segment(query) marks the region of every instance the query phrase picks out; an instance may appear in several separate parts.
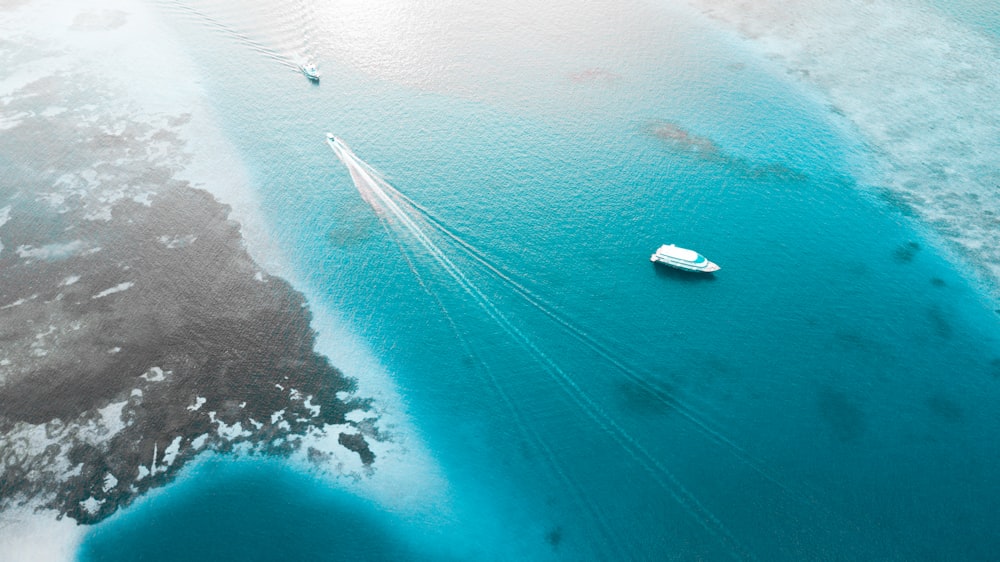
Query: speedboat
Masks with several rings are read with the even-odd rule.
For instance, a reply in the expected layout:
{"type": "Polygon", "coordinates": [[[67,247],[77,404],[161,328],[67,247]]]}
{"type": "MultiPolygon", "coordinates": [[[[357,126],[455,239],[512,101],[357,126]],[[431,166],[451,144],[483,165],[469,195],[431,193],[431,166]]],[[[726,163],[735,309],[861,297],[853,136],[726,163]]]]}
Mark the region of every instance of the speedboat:
{"type": "Polygon", "coordinates": [[[312,81],[319,82],[321,75],[316,64],[311,62],[307,62],[299,65],[299,68],[304,75],[312,81]]]}
{"type": "Polygon", "coordinates": [[[344,141],[332,133],[328,132],[326,135],[326,139],[328,143],[331,147],[338,146],[346,146],[346,143],[342,142],[344,141]]]}
{"type": "Polygon", "coordinates": [[[653,263],[659,263],[685,271],[710,273],[722,269],[718,265],[710,261],[700,254],[692,250],[678,247],[673,244],[660,246],[650,258],[653,263]]]}

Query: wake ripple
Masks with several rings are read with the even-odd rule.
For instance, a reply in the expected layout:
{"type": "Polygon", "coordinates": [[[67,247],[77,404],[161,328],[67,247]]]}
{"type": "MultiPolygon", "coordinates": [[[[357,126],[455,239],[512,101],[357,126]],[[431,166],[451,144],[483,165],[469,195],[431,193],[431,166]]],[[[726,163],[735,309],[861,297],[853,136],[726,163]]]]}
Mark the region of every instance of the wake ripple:
{"type": "MultiPolygon", "coordinates": [[[[568,374],[513,323],[469,278],[442,250],[389,193],[397,193],[380,174],[355,155],[341,139],[328,135],[327,143],[348,170],[363,199],[383,218],[402,227],[403,233],[412,237],[428,252],[435,261],[507,335],[520,344],[589,419],[613,440],[638,464],[701,526],[722,541],[737,559],[754,559],[753,555],[734,535],[720,519],[680,482],[678,478],[591,398],[568,374]]],[[[492,382],[499,387],[499,383],[494,376],[492,382]]]]}
{"type": "Polygon", "coordinates": [[[226,36],[252,51],[298,72],[301,63],[316,60],[311,38],[316,34],[311,5],[301,0],[297,0],[285,5],[285,9],[275,10],[271,5],[239,4],[240,12],[228,11],[219,6],[198,7],[182,0],[158,0],[158,4],[167,11],[186,18],[215,32],[226,36]],[[267,32],[258,32],[258,22],[268,22],[267,32]],[[256,13],[263,9],[267,9],[265,13],[256,13]]]}

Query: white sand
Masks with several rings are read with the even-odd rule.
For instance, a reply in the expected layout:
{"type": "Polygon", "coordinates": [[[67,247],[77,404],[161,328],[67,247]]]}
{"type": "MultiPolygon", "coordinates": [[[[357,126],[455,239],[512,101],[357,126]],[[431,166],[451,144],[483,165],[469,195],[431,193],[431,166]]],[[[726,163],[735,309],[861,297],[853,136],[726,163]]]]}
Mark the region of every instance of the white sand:
{"type": "MultiPolygon", "coordinates": [[[[0,514],[0,560],[7,562],[53,562],[74,559],[76,550],[86,529],[69,518],[57,519],[58,513],[52,510],[43,510],[31,501],[22,506],[8,507],[0,514]]],[[[34,425],[20,422],[0,439],[0,448],[22,457],[40,455],[45,447],[59,442],[64,431],[41,425],[34,425]]],[[[126,402],[113,403],[98,411],[99,417],[84,423],[75,423],[76,438],[95,444],[110,438],[124,427],[121,412],[126,402]]],[[[79,471],[79,465],[75,468],[68,465],[65,456],[55,456],[57,464],[45,466],[44,472],[36,477],[57,480],[71,477],[79,471]]],[[[5,498],[16,503],[17,498],[5,498]]]]}
{"type": "Polygon", "coordinates": [[[77,525],[74,520],[67,518],[56,520],[57,512],[45,510],[34,512],[26,508],[12,508],[4,511],[0,520],[0,556],[4,562],[59,562],[75,559],[76,551],[86,529],[77,525]]]}

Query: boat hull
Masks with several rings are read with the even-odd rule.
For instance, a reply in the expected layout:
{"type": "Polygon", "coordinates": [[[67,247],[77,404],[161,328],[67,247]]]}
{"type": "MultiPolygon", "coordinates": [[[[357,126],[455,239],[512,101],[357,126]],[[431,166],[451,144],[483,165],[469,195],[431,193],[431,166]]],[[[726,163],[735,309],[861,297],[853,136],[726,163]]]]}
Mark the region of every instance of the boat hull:
{"type": "Polygon", "coordinates": [[[652,257],[651,261],[656,264],[660,264],[680,270],[689,272],[712,273],[721,269],[719,266],[711,262],[707,262],[706,266],[700,267],[694,266],[688,263],[679,262],[652,257]]]}

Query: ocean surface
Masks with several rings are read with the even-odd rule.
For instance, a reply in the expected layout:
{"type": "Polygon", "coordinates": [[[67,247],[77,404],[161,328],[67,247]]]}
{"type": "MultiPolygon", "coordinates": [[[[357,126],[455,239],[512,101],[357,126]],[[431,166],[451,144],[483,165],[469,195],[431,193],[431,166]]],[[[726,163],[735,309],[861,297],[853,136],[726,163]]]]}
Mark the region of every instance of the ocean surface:
{"type": "Polygon", "coordinates": [[[81,562],[124,560],[850,560],[989,559],[999,550],[1000,318],[964,263],[946,250],[938,237],[863,182],[876,155],[845,119],[738,40],[685,10],[642,4],[619,20],[614,6],[536,8],[432,2],[394,7],[297,1],[232,3],[194,0],[152,4],[195,62],[225,134],[240,152],[268,229],[312,307],[348,326],[388,371],[412,422],[440,469],[446,486],[428,485],[426,507],[403,509],[276,460],[211,457],[186,469],[178,480],[92,528],[79,550],[81,562]],[[692,276],[653,266],[647,257],[662,243],[694,248],[723,267],[715,276],[692,276]],[[311,85],[293,66],[305,58],[317,60],[324,77],[311,85]],[[342,160],[324,140],[332,131],[354,151],[342,160]]]}

